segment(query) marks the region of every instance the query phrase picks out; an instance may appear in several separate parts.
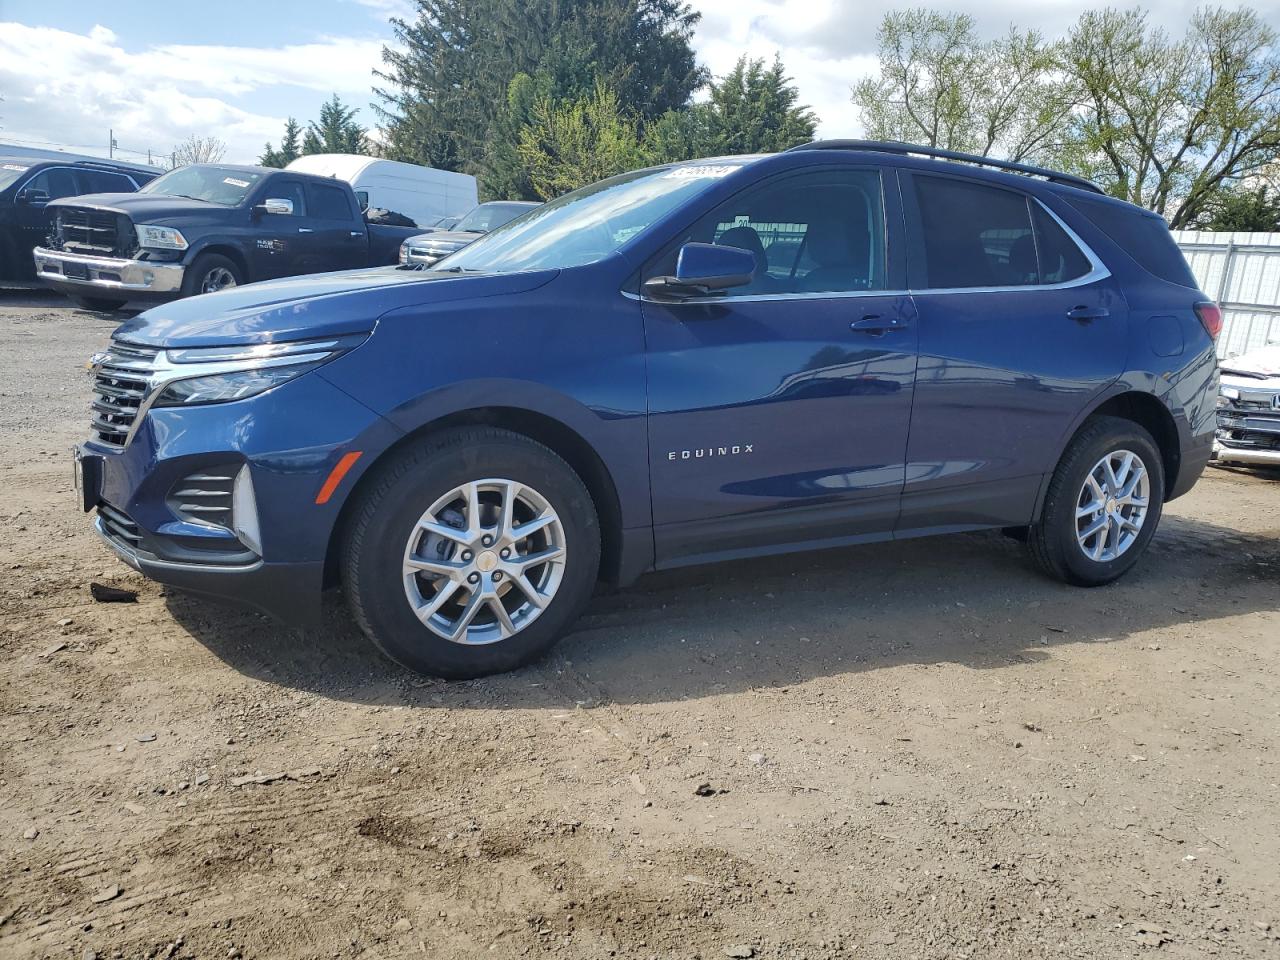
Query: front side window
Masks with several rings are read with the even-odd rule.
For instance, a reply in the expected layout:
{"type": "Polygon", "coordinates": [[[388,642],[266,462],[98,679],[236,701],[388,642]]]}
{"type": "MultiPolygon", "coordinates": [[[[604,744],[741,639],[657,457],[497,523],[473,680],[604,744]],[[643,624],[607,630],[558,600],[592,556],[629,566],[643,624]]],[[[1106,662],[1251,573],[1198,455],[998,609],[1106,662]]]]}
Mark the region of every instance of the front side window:
{"type": "MultiPolygon", "coordinates": [[[[754,254],[758,266],[751,283],[727,291],[729,296],[847,292],[885,289],[883,192],[879,174],[871,170],[849,169],[818,171],[781,178],[740,193],[699,221],[681,242],[699,242],[738,247],[754,254]]],[[[674,251],[656,272],[671,272],[674,267],[674,251]]]]}
{"type": "Polygon", "coordinates": [[[267,185],[264,199],[281,199],[290,201],[293,205],[293,216],[307,216],[309,208],[304,196],[303,186],[300,182],[283,180],[285,181],[275,181],[267,185]]]}
{"type": "Polygon", "coordinates": [[[51,200],[79,195],[80,191],[77,186],[75,176],[71,170],[64,168],[51,168],[38,174],[30,180],[24,189],[34,194],[43,193],[51,200]]]}

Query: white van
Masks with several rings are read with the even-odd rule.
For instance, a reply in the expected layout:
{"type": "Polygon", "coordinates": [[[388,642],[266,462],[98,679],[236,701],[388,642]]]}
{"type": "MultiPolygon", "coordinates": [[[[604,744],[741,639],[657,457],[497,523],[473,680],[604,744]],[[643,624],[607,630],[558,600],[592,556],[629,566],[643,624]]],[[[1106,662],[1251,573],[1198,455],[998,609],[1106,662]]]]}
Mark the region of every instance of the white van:
{"type": "Polygon", "coordinates": [[[432,226],[443,217],[460,217],[477,205],[477,184],[474,176],[412,164],[352,154],[315,154],[299,157],[290,163],[287,169],[309,174],[334,177],[350,184],[364,210],[375,208],[385,209],[407,216],[420,226],[432,226]]]}

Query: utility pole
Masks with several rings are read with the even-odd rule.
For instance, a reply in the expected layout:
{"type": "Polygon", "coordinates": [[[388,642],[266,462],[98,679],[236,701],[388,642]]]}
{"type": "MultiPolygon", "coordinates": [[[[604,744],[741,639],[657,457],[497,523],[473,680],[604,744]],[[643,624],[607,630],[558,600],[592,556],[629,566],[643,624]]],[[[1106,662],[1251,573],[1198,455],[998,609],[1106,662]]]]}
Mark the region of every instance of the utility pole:
{"type": "Polygon", "coordinates": [[[114,150],[116,146],[116,142],[113,129],[109,129],[109,158],[114,158],[114,150]]]}

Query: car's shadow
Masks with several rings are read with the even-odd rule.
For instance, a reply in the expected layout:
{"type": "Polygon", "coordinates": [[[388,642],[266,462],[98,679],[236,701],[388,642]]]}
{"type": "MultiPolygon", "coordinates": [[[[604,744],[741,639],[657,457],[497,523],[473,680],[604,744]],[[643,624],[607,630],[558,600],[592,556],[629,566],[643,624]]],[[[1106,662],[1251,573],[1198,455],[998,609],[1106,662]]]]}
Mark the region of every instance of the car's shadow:
{"type": "Polygon", "coordinates": [[[166,600],[175,619],[214,654],[244,675],[338,699],[410,706],[565,708],[586,701],[633,703],[661,702],[799,683],[811,678],[906,664],[959,663],[977,669],[1001,668],[1043,659],[1053,645],[1107,642],[1150,630],[1280,606],[1280,530],[1256,536],[1199,521],[1167,517],[1144,560],[1121,582],[1088,591],[1044,579],[1028,565],[1018,544],[992,532],[832,550],[651,574],[630,589],[596,597],[571,633],[543,663],[509,674],[453,685],[423,679],[387,661],[366,641],[336,598],[326,601],[326,626],[306,633],[285,628],[264,617],[175,592],[166,600]]]}

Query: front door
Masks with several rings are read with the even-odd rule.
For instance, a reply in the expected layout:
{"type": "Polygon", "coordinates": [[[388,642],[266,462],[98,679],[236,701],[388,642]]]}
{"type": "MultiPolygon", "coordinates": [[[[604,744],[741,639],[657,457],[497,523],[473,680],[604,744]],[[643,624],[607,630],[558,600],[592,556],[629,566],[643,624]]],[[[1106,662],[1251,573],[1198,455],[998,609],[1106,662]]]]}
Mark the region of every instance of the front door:
{"type": "Polygon", "coordinates": [[[353,208],[347,191],[340,187],[307,182],[308,210],[319,256],[319,271],[335,271],[368,266],[368,249],[364,225],[353,208]]]}
{"type": "Polygon", "coordinates": [[[658,566],[886,535],[894,526],[905,473],[905,453],[916,362],[916,325],[902,274],[897,187],[891,179],[887,190],[878,169],[840,166],[784,175],[744,191],[703,218],[645,270],[645,277],[671,273],[676,249],[685,241],[714,242],[754,252],[758,267],[752,283],[697,302],[642,299],[648,354],[650,463],[658,566]]]}

